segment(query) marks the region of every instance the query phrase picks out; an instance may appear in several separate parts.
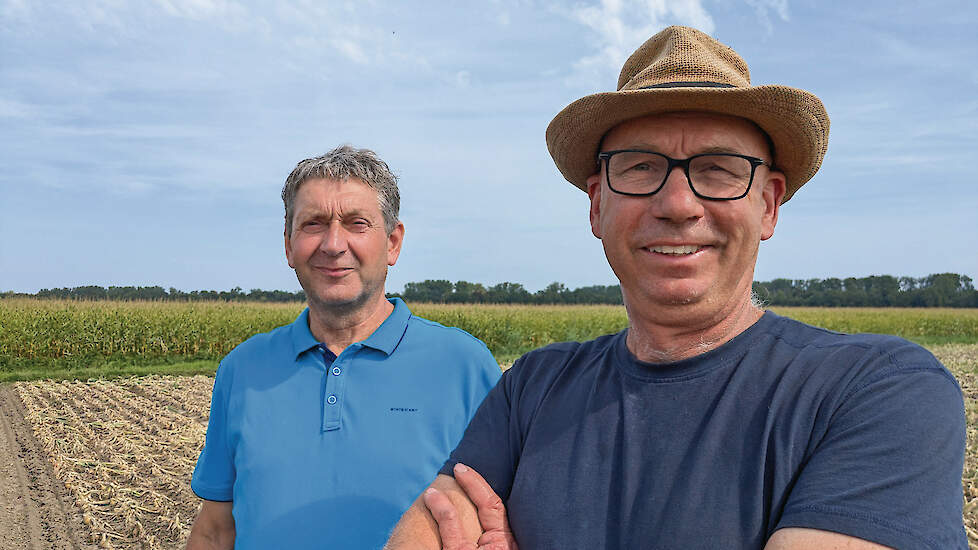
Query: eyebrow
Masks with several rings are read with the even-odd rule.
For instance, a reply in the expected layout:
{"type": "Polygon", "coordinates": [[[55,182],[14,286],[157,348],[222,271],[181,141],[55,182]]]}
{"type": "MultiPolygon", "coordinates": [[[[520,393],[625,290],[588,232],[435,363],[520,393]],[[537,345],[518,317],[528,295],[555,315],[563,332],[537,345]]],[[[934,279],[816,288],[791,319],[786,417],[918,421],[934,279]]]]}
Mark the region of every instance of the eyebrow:
{"type": "Polygon", "coordinates": [[[320,208],[308,208],[302,211],[308,217],[339,217],[341,218],[358,216],[363,217],[369,217],[366,211],[359,208],[343,209],[341,208],[328,212],[320,208]]]}
{"type": "Polygon", "coordinates": [[[744,152],[729,147],[717,146],[711,147],[702,150],[699,154],[725,153],[741,154],[745,154],[744,152]]]}

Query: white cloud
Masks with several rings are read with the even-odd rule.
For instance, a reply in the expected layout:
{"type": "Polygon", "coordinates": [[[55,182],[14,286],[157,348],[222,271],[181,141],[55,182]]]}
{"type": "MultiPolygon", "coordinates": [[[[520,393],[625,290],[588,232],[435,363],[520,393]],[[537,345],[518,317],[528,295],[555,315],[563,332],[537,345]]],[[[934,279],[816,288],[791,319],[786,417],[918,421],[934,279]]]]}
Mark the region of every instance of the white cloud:
{"type": "Polygon", "coordinates": [[[364,50],[360,43],[351,37],[339,37],[331,41],[336,50],[355,63],[366,65],[371,59],[364,50]]]}
{"type": "Polygon", "coordinates": [[[617,74],[629,55],[646,40],[667,25],[677,23],[693,26],[707,33],[712,33],[715,27],[713,19],[703,6],[701,0],[600,0],[599,4],[579,6],[563,14],[589,28],[597,36],[596,51],[578,60],[574,66],[575,74],[573,79],[588,87],[606,87],[607,79],[617,74]]]}
{"type": "Polygon", "coordinates": [[[18,118],[25,119],[35,117],[38,111],[37,108],[32,105],[10,99],[0,98],[0,118],[18,118]]]}
{"type": "Polygon", "coordinates": [[[461,70],[456,73],[455,78],[455,85],[460,88],[466,88],[470,86],[471,82],[471,73],[466,70],[461,70]]]}
{"type": "Polygon", "coordinates": [[[5,20],[22,19],[27,17],[31,9],[30,5],[27,0],[5,0],[0,3],[0,20],[5,20]]]}
{"type": "Polygon", "coordinates": [[[247,12],[242,5],[226,0],[155,0],[155,3],[163,9],[169,16],[199,20],[203,20],[216,17],[239,16],[247,12]]]}
{"type": "Polygon", "coordinates": [[[275,3],[271,10],[251,9],[242,0],[154,0],[150,2],[129,2],[125,0],[87,0],[80,2],[57,0],[49,4],[32,4],[22,0],[0,0],[0,27],[26,36],[47,32],[52,28],[77,35],[79,30],[87,36],[88,43],[106,43],[114,46],[143,41],[146,27],[159,28],[169,23],[169,33],[179,34],[186,25],[204,22],[219,30],[247,36],[251,42],[274,40],[273,46],[289,48],[283,57],[299,60],[332,56],[361,64],[396,64],[403,66],[406,62],[423,63],[416,53],[401,51],[392,40],[391,30],[380,27],[377,15],[381,8],[369,2],[339,4],[308,0],[283,0],[275,3]]]}
{"type": "Polygon", "coordinates": [[[788,10],[788,0],[745,0],[747,4],[753,8],[759,21],[769,35],[773,33],[773,24],[769,12],[773,11],[782,21],[790,21],[790,16],[788,10]]]}

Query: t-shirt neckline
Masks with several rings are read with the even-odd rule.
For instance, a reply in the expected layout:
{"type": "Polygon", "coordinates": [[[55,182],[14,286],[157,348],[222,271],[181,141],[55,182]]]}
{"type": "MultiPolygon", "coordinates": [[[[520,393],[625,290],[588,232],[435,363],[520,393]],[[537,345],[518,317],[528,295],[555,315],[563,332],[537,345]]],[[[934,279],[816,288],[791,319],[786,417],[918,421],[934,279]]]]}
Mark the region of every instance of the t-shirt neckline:
{"type": "Polygon", "coordinates": [[[730,340],[711,350],[699,355],[678,361],[665,363],[651,363],[638,360],[627,347],[626,339],[629,328],[624,329],[615,336],[614,351],[617,360],[615,362],[624,373],[630,376],[648,381],[661,383],[678,382],[700,377],[738,361],[747,353],[756,337],[766,331],[779,317],[772,312],[766,310],[757,321],[745,330],[730,340]]]}

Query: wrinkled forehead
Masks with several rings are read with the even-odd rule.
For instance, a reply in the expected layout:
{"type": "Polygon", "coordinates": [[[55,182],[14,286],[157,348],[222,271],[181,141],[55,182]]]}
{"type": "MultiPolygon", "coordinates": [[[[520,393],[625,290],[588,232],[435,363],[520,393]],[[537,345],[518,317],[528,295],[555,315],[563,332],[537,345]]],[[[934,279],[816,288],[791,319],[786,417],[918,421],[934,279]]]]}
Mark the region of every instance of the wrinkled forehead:
{"type": "Polygon", "coordinates": [[[368,184],[357,178],[334,179],[326,178],[309,178],[301,183],[297,191],[295,207],[297,211],[310,208],[335,208],[341,206],[348,208],[361,205],[368,205],[374,207],[379,211],[379,195],[375,189],[368,184]]]}
{"type": "Polygon", "coordinates": [[[613,127],[603,136],[598,151],[642,146],[708,148],[738,148],[743,153],[770,159],[773,152],[773,145],[769,136],[754,121],[726,114],[692,111],[684,111],[651,115],[630,119],[613,127]]]}

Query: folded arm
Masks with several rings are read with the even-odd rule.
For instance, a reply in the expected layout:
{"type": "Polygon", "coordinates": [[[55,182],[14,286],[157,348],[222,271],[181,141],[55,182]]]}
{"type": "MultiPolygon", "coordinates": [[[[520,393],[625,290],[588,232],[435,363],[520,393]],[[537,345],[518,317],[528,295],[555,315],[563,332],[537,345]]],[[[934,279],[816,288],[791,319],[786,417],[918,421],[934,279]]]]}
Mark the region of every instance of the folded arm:
{"type": "Polygon", "coordinates": [[[784,528],[775,532],[765,545],[764,550],[885,550],[889,548],[870,541],[838,533],[822,530],[803,528],[784,528]]]}
{"type": "Polygon", "coordinates": [[[519,550],[510,530],[503,503],[480,474],[462,464],[457,464],[453,472],[455,476],[439,475],[436,479],[405,513],[395,528],[384,550],[519,550]]]}

